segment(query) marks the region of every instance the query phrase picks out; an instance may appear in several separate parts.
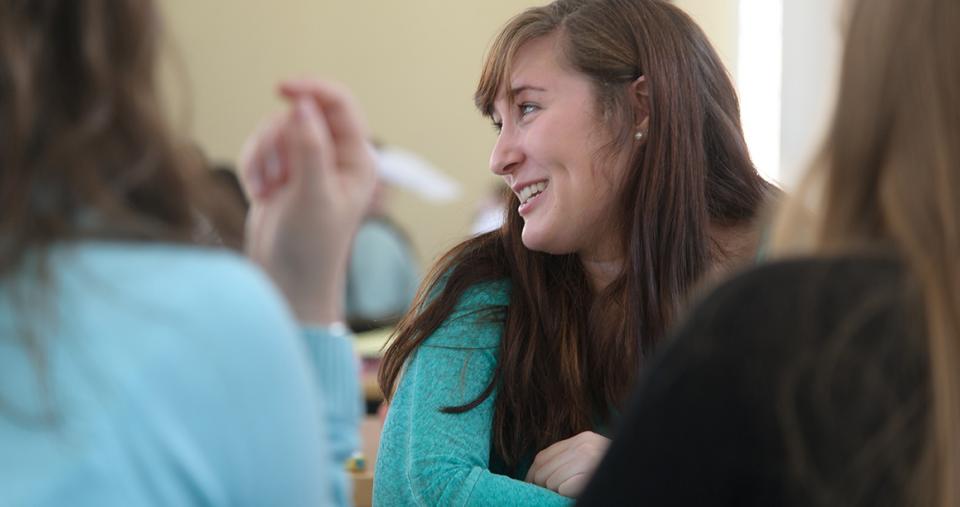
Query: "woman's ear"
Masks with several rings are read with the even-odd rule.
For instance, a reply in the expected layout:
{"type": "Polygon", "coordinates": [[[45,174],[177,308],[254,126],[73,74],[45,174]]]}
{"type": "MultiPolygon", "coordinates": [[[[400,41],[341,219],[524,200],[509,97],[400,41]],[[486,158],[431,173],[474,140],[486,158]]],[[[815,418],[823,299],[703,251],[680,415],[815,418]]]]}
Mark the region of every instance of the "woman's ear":
{"type": "Polygon", "coordinates": [[[649,114],[650,110],[648,84],[644,75],[642,75],[630,83],[630,98],[635,113],[636,123],[634,126],[636,132],[641,132],[646,133],[649,126],[649,114]]]}

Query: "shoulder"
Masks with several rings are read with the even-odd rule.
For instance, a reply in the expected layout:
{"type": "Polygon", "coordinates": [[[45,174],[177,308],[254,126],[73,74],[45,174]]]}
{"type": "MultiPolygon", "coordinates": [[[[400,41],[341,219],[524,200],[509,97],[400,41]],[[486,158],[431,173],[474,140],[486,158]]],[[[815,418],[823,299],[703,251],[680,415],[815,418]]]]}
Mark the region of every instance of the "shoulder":
{"type": "Polygon", "coordinates": [[[60,249],[54,252],[53,259],[57,275],[67,284],[74,282],[90,282],[92,289],[102,288],[108,291],[117,291],[141,294],[170,302],[183,302],[183,298],[203,302],[205,307],[215,306],[219,303],[237,302],[247,297],[274,298],[278,296],[272,284],[262,271],[243,257],[226,250],[182,245],[125,243],[86,243],[60,249]]]}
{"type": "Polygon", "coordinates": [[[877,292],[887,294],[894,292],[902,280],[902,267],[895,259],[888,257],[851,257],[809,258],[777,261],[747,270],[725,282],[703,300],[701,308],[724,309],[723,313],[780,309],[784,311],[800,309],[806,310],[823,307],[825,303],[841,302],[864,292],[877,292]]]}
{"type": "Polygon", "coordinates": [[[510,281],[506,279],[477,283],[467,288],[460,296],[454,306],[452,312],[424,344],[425,346],[463,348],[498,348],[502,335],[506,309],[510,301],[510,281]]]}
{"type": "Polygon", "coordinates": [[[105,243],[80,245],[69,251],[60,252],[58,279],[62,290],[61,301],[65,312],[75,309],[78,315],[100,316],[98,320],[88,319],[82,329],[92,333],[97,323],[112,322],[112,328],[136,332],[139,336],[159,338],[152,343],[177,357],[178,351],[201,357],[211,366],[247,362],[263,367],[274,365],[282,369],[282,362],[300,354],[300,331],[295,319],[278,290],[266,274],[244,257],[224,249],[166,244],[105,243]]]}
{"type": "Polygon", "coordinates": [[[206,448],[218,453],[236,442],[242,432],[250,431],[249,439],[273,439],[239,422],[265,410],[275,416],[277,425],[297,426],[296,418],[311,419],[312,410],[318,410],[310,366],[300,328],[283,299],[267,276],[243,257],[225,250],[189,246],[112,244],[87,246],[77,249],[61,295],[63,321],[70,324],[71,341],[86,341],[102,352],[109,350],[110,363],[104,363],[105,370],[116,377],[129,417],[162,412],[172,420],[180,420],[184,430],[202,435],[206,448]],[[206,423],[233,424],[236,430],[218,432],[206,423]]]}
{"type": "Polygon", "coordinates": [[[737,362],[743,357],[779,357],[789,355],[793,351],[808,350],[827,340],[833,331],[853,313],[866,320],[897,318],[901,313],[890,311],[902,308],[903,270],[898,262],[888,257],[836,257],[800,259],[773,262],[745,271],[722,284],[692,307],[677,329],[677,339],[682,345],[668,344],[668,350],[681,349],[686,357],[718,358],[726,356],[737,362]]]}
{"type": "Polygon", "coordinates": [[[117,243],[80,244],[55,251],[52,258],[63,318],[68,321],[77,320],[80,329],[93,328],[109,321],[113,329],[137,329],[139,333],[165,331],[169,336],[164,342],[191,340],[198,346],[239,348],[256,346],[260,342],[269,341],[273,347],[278,340],[267,337],[296,333],[296,324],[281,295],[265,274],[244,258],[225,250],[166,244],[117,243]]]}
{"type": "Polygon", "coordinates": [[[693,386],[691,393],[699,389],[719,389],[731,397],[738,396],[741,401],[758,400],[771,395],[768,391],[787,368],[792,370],[809,361],[815,365],[823,353],[844,342],[849,350],[858,354],[883,341],[898,343],[903,324],[902,267],[890,258],[838,257],[801,259],[774,262],[745,271],[722,284],[690,309],[677,326],[647,374],[647,383],[666,392],[681,384],[693,386]]]}
{"type": "Polygon", "coordinates": [[[504,307],[509,305],[510,300],[511,282],[507,279],[490,281],[475,284],[465,290],[459,299],[456,306],[456,311],[468,312],[477,309],[493,307],[504,307]]]}
{"type": "Polygon", "coordinates": [[[296,323],[267,277],[242,257],[220,250],[161,244],[116,243],[81,243],[56,249],[50,258],[59,316],[49,354],[62,390],[71,401],[64,410],[79,421],[110,434],[110,442],[117,442],[119,467],[134,459],[156,475],[184,470],[209,463],[218,473],[204,477],[245,484],[258,469],[250,464],[262,460],[275,470],[285,470],[280,455],[315,467],[316,459],[302,457],[307,451],[319,453],[326,449],[314,434],[323,410],[296,323]],[[152,449],[179,449],[177,456],[164,458],[152,449]],[[256,422],[265,414],[271,414],[271,428],[256,422]],[[205,456],[201,464],[189,456],[205,456]]]}

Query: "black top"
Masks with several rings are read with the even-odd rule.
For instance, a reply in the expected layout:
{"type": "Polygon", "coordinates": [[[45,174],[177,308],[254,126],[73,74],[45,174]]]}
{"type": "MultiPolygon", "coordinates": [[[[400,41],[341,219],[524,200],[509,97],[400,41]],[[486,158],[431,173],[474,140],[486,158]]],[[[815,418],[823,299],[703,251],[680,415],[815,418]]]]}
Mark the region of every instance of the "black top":
{"type": "Polygon", "coordinates": [[[755,269],[726,283],[698,305],[646,373],[606,457],[577,505],[699,506],[704,505],[904,505],[910,496],[904,483],[905,473],[915,466],[926,432],[929,395],[922,313],[908,304],[916,293],[898,263],[889,259],[843,259],[783,262],[755,269]]]}

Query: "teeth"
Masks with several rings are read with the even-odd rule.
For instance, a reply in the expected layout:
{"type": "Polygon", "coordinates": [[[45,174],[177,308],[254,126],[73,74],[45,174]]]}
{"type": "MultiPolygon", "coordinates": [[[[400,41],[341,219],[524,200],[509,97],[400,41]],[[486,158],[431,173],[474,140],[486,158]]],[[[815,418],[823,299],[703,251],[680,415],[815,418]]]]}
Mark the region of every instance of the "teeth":
{"type": "Polygon", "coordinates": [[[540,182],[535,184],[530,185],[522,189],[519,193],[519,197],[522,204],[527,202],[530,198],[544,191],[547,186],[547,182],[540,182]]]}

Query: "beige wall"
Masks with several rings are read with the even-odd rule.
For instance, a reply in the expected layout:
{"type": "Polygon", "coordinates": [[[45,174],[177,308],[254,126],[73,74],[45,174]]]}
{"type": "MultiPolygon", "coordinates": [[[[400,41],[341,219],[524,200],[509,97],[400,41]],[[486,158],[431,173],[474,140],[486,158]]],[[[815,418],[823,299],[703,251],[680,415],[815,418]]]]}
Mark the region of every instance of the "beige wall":
{"type": "Polygon", "coordinates": [[[704,30],[720,54],[731,74],[735,78],[736,71],[738,42],[738,12],[739,0],[675,0],[674,3],[690,14],[704,30]]]}
{"type": "MultiPolygon", "coordinates": [[[[441,206],[426,204],[405,193],[396,191],[392,205],[399,221],[408,228],[425,264],[465,235],[475,203],[495,179],[486,168],[494,130],[473,110],[472,94],[486,48],[497,31],[512,14],[541,1],[523,0],[489,0],[477,1],[419,0],[407,2],[380,0],[325,1],[317,0],[285,0],[267,3],[260,0],[166,0],[162,3],[174,45],[175,67],[182,72],[166,72],[175,121],[214,158],[234,160],[246,135],[260,118],[283,107],[272,95],[274,83],[283,77],[309,75],[333,77],[349,85],[360,98],[377,138],[419,153],[464,184],[463,202],[441,206]],[[186,101],[180,90],[188,90],[186,101]]],[[[730,65],[736,53],[736,0],[684,0],[676,2],[701,22],[730,65]]]]}

